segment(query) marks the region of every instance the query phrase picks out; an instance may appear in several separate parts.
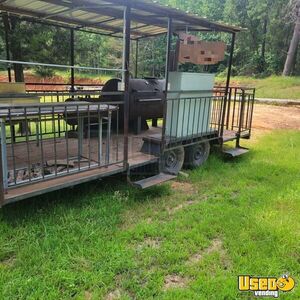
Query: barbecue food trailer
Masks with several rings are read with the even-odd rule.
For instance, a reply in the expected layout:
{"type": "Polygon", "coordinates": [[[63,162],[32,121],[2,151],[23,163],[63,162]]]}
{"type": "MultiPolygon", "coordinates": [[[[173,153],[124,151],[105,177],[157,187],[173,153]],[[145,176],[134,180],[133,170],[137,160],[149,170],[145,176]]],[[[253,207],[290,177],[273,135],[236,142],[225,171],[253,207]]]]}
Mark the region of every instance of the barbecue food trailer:
{"type": "Polygon", "coordinates": [[[175,178],[183,166],[192,168],[201,166],[208,157],[211,145],[217,145],[226,155],[237,156],[249,151],[240,146],[240,140],[250,138],[254,98],[254,89],[230,87],[230,77],[236,33],[243,29],[237,27],[208,21],[207,19],[148,1],[118,0],[75,0],[71,1],[53,0],[8,0],[0,2],[0,9],[5,17],[13,16],[29,22],[36,22],[70,29],[71,56],[70,65],[58,65],[12,60],[9,54],[9,43],[6,43],[7,58],[0,61],[8,67],[10,77],[10,65],[42,66],[71,69],[70,89],[63,91],[49,91],[15,90],[12,85],[0,87],[1,154],[0,165],[0,206],[23,199],[119,173],[124,173],[131,184],[144,188],[175,178]],[[74,35],[78,31],[85,31],[118,38],[123,44],[123,65],[118,69],[92,68],[74,66],[74,35]],[[158,37],[166,34],[165,76],[161,79],[153,78],[137,78],[138,44],[141,39],[158,37]],[[220,32],[230,35],[231,42],[228,60],[228,73],[226,86],[214,88],[214,75],[209,73],[180,72],[179,64],[187,62],[203,65],[211,65],[223,60],[226,47],[224,43],[199,41],[198,31],[206,34],[220,32]],[[121,79],[116,77],[109,80],[101,88],[88,91],[76,89],[74,75],[77,69],[91,69],[106,70],[120,74],[121,79]],[[132,171],[151,164],[157,165],[157,174],[135,182],[130,179],[132,171]],[[131,44],[135,45],[135,67],[130,61],[131,44]],[[235,141],[235,147],[229,149],[223,146],[227,141],[235,141]],[[20,133],[14,128],[23,124],[25,132],[20,133]],[[130,70],[135,70],[135,78],[130,77],[130,70]]]}

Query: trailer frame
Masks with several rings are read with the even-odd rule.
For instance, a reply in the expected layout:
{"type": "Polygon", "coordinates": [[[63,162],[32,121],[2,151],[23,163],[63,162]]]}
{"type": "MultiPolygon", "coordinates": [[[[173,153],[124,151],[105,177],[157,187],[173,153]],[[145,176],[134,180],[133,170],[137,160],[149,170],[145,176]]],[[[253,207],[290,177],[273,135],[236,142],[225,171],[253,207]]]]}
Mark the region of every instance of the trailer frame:
{"type": "MultiPolygon", "coordinates": [[[[99,168],[89,168],[84,171],[35,182],[9,188],[6,182],[7,178],[7,170],[4,166],[7,159],[6,132],[9,126],[11,146],[15,144],[14,128],[11,117],[6,121],[2,118],[2,128],[0,170],[0,197],[0,206],[26,198],[118,173],[126,173],[127,180],[131,183],[130,174],[132,169],[149,164],[158,163],[161,172],[163,168],[163,157],[165,152],[182,146],[186,147],[194,145],[204,141],[218,143],[223,149],[223,144],[228,141],[236,140],[236,148],[240,148],[240,138],[250,138],[255,90],[246,88],[230,87],[230,82],[236,34],[245,29],[234,26],[209,21],[196,15],[146,1],[116,0],[95,1],[91,0],[74,0],[71,6],[65,1],[55,0],[40,0],[46,4],[43,9],[35,7],[35,0],[26,6],[22,5],[22,0],[13,1],[7,0],[0,3],[3,18],[13,16],[25,21],[60,27],[70,30],[70,65],[58,65],[11,60],[9,34],[5,26],[6,59],[1,59],[0,63],[6,64],[10,83],[12,80],[11,65],[35,65],[64,68],[70,70],[70,91],[54,92],[27,91],[27,95],[35,94],[45,98],[48,94],[58,100],[50,104],[32,105],[37,111],[37,128],[41,128],[42,122],[53,122],[61,127],[61,113],[57,113],[56,107],[60,105],[64,108],[64,115],[68,113],[68,109],[72,104],[59,104],[61,97],[96,97],[101,93],[101,89],[92,91],[76,91],[75,73],[77,69],[88,69],[109,70],[105,68],[78,67],[75,62],[74,45],[76,31],[90,32],[118,38],[123,40],[123,58],[122,67],[111,70],[121,74],[122,78],[121,93],[124,100],[117,105],[124,105],[123,144],[123,160],[101,165],[101,158],[99,168]],[[171,63],[172,38],[175,32],[186,30],[192,32],[222,32],[231,35],[226,84],[224,88],[215,89],[213,97],[217,104],[217,116],[216,131],[201,135],[188,137],[178,141],[167,140],[166,127],[169,76],[171,63]],[[138,74],[139,48],[139,40],[147,38],[155,37],[166,34],[167,40],[165,59],[165,87],[163,103],[163,115],[159,151],[157,155],[150,153],[148,159],[131,164],[130,155],[129,110],[129,91],[131,42],[135,41],[135,63],[133,67],[136,78],[138,74]],[[50,119],[41,119],[42,108],[48,105],[51,109],[50,119]],[[85,20],[72,17],[67,12],[84,11],[85,20]],[[98,22],[90,22],[91,14],[98,22]]],[[[16,108],[23,110],[26,123],[31,105],[24,104],[18,106],[0,105],[0,112],[8,109],[9,117],[16,108]]],[[[61,136],[68,140],[68,128],[64,133],[59,127],[58,132],[47,133],[53,140],[54,147],[61,136]]],[[[25,144],[28,152],[32,141],[28,130],[25,135],[25,144]]],[[[89,107],[84,118],[91,124],[91,113],[89,104],[85,104],[89,107]]],[[[87,129],[88,143],[91,143],[91,130],[87,129]]],[[[110,132],[111,120],[108,116],[107,133],[110,132]]],[[[43,141],[43,132],[36,132],[37,137],[43,141]]],[[[77,104],[76,114],[79,119],[79,107],[85,103],[77,104]]],[[[106,146],[106,155],[110,150],[110,146],[106,146]]],[[[12,99],[19,96],[9,94],[12,99]]],[[[104,103],[109,107],[112,103],[104,103]]],[[[28,170],[32,169],[29,162],[28,170]]],[[[57,162],[55,172],[57,176],[57,162]]],[[[28,86],[36,83],[27,83],[28,86]]]]}

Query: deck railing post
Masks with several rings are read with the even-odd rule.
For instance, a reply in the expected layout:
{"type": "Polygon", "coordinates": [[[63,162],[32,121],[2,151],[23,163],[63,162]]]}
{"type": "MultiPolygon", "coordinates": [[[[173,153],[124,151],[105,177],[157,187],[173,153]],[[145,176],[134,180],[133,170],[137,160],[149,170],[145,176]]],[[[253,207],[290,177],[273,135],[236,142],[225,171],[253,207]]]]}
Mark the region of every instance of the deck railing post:
{"type": "MultiPolygon", "coordinates": [[[[6,131],[5,120],[1,119],[0,119],[1,139],[1,163],[0,173],[1,171],[0,180],[1,185],[0,192],[3,196],[4,198],[4,195],[7,191],[8,183],[7,173],[8,175],[7,158],[6,139],[6,131]]],[[[1,206],[1,202],[0,203],[1,206]]]]}
{"type": "Polygon", "coordinates": [[[249,138],[250,138],[252,130],[253,113],[255,98],[255,94],[256,90],[255,89],[251,90],[254,92],[252,93],[251,106],[250,116],[249,129],[250,127],[249,132],[249,138]]]}
{"type": "Polygon", "coordinates": [[[236,141],[236,147],[239,147],[240,145],[240,138],[243,126],[244,119],[244,115],[245,99],[245,91],[246,90],[242,89],[242,97],[240,101],[241,101],[240,110],[239,122],[238,127],[238,131],[236,141]]]}
{"type": "Polygon", "coordinates": [[[167,108],[167,98],[169,82],[169,78],[170,62],[171,62],[170,55],[172,39],[172,18],[169,17],[168,20],[167,44],[166,51],[166,56],[165,77],[165,87],[163,103],[163,120],[162,133],[161,150],[161,154],[160,169],[162,166],[162,157],[164,153],[166,145],[166,128],[167,108]]]}
{"type": "Polygon", "coordinates": [[[126,168],[127,174],[129,176],[128,152],[129,150],[128,144],[129,124],[129,102],[130,98],[129,93],[129,83],[130,75],[129,71],[130,57],[130,51],[131,19],[131,6],[129,2],[125,8],[124,15],[124,53],[123,51],[124,64],[123,68],[124,76],[124,157],[123,155],[124,163],[124,168],[126,168]]]}

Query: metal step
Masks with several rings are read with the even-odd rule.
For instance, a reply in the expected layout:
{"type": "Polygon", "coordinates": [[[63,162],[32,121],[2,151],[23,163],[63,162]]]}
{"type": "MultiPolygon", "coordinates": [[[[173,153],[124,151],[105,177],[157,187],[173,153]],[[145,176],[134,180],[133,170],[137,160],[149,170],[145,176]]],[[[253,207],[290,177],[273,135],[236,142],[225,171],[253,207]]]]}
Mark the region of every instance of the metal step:
{"type": "Polygon", "coordinates": [[[133,185],[139,188],[144,189],[148,188],[155,185],[168,181],[176,178],[176,176],[164,173],[158,173],[160,174],[151,177],[145,178],[145,179],[134,182],[133,181],[133,185]]]}
{"type": "Polygon", "coordinates": [[[223,153],[231,156],[232,157],[236,157],[244,154],[250,151],[248,150],[250,149],[239,147],[235,148],[227,149],[223,149],[223,153]]]}

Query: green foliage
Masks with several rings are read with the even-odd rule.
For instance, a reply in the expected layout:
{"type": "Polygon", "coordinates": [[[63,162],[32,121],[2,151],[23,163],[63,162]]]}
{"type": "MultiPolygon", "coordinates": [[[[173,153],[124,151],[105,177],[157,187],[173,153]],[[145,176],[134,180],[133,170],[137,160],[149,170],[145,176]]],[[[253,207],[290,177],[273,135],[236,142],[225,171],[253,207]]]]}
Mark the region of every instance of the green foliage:
{"type": "Polygon", "coordinates": [[[55,71],[51,68],[41,66],[38,66],[34,67],[34,70],[35,74],[41,77],[53,77],[55,75],[55,71]]]}
{"type": "MultiPolygon", "coordinates": [[[[265,75],[282,73],[282,71],[293,27],[292,23],[287,21],[286,14],[286,0],[198,0],[192,1],[170,0],[160,0],[160,4],[167,4],[201,16],[206,16],[209,20],[219,21],[241,26],[249,30],[238,33],[234,59],[236,74],[241,75],[251,75],[260,74],[265,75]]],[[[22,55],[23,60],[53,63],[70,64],[70,31],[65,29],[30,23],[22,20],[11,38],[13,47],[15,39],[21,41],[22,55]]],[[[75,65],[98,67],[121,68],[122,64],[122,53],[123,43],[122,39],[112,38],[84,32],[75,32],[75,65]]],[[[151,76],[164,77],[166,39],[163,35],[158,37],[141,40],[139,44],[139,53],[138,70],[139,76],[151,76]]],[[[226,34],[204,33],[199,35],[202,39],[210,40],[221,39],[230,45],[230,36],[226,34]]],[[[212,72],[220,72],[224,71],[228,58],[228,52],[225,61],[218,65],[208,68],[212,72]]],[[[132,42],[131,71],[133,75],[135,63],[135,43],[132,42]]],[[[294,74],[300,74],[300,58],[297,58],[294,74]]],[[[5,58],[5,50],[3,40],[0,44],[0,56],[5,58]]],[[[94,71],[95,74],[119,76],[121,74],[108,74],[104,72],[94,71]]],[[[40,67],[36,72],[46,74],[51,71],[42,71],[40,67]]],[[[186,70],[186,66],[182,66],[182,70],[186,70]]],[[[2,37],[4,36],[3,29],[1,29],[2,37]]],[[[202,68],[194,67],[196,71],[202,68]]]]}
{"type": "MultiPolygon", "coordinates": [[[[259,98],[282,99],[289,99],[300,100],[300,77],[292,76],[288,77],[276,76],[263,77],[263,76],[259,74],[254,77],[247,77],[243,76],[233,77],[232,76],[231,85],[245,86],[254,87],[256,88],[256,96],[259,98]]],[[[217,83],[225,84],[226,78],[226,73],[222,73],[221,76],[217,77],[217,83]]]]}

